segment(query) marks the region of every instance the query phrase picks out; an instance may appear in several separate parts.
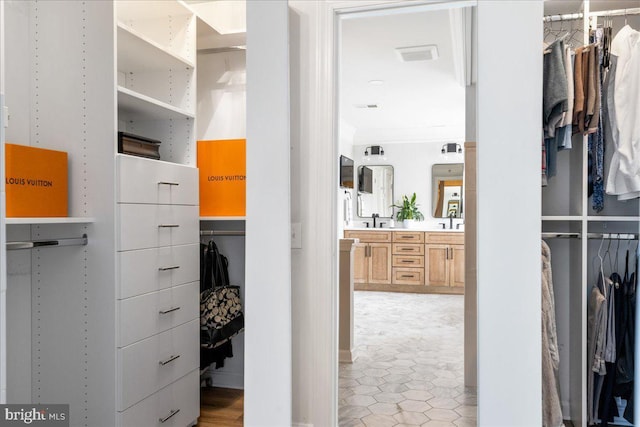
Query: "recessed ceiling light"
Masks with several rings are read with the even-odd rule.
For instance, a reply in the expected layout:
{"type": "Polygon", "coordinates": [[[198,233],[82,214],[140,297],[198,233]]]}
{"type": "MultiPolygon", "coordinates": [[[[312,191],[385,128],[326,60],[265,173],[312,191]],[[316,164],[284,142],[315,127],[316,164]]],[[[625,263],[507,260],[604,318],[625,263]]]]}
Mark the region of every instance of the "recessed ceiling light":
{"type": "Polygon", "coordinates": [[[437,45],[422,45],[420,46],[400,47],[395,49],[401,61],[405,62],[414,61],[420,61],[435,60],[439,58],[438,52],[437,45]]]}
{"type": "Polygon", "coordinates": [[[370,80],[368,83],[372,85],[377,85],[377,86],[385,84],[383,80],[370,80]]]}

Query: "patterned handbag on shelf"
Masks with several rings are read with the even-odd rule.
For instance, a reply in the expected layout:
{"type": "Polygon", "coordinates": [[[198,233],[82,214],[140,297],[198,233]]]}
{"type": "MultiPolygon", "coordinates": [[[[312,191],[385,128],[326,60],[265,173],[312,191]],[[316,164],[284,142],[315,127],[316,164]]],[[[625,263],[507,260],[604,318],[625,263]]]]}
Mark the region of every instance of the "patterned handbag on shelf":
{"type": "Polygon", "coordinates": [[[201,346],[205,348],[215,348],[240,332],[244,327],[244,319],[240,291],[240,286],[230,286],[228,275],[228,259],[220,253],[214,242],[210,241],[207,245],[201,245],[201,291],[200,296],[201,346]]]}

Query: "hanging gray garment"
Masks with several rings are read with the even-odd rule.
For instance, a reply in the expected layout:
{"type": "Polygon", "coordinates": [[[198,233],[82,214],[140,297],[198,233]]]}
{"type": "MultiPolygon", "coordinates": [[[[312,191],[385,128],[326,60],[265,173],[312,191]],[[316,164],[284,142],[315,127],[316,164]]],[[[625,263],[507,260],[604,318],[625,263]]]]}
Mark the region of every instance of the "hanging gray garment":
{"type": "Polygon", "coordinates": [[[546,242],[542,241],[542,276],[541,299],[542,305],[541,309],[542,315],[542,412],[542,427],[563,427],[563,422],[560,400],[558,376],[559,356],[555,315],[555,305],[552,279],[551,260],[550,250],[546,242]]]}
{"type": "Polygon", "coordinates": [[[605,338],[605,343],[604,358],[605,362],[614,363],[616,362],[616,332],[615,323],[616,319],[615,312],[615,298],[614,287],[619,284],[610,283],[604,286],[608,286],[607,291],[607,322],[605,338]]]}
{"type": "Polygon", "coordinates": [[[562,120],[563,116],[568,110],[568,91],[565,66],[565,54],[564,43],[561,39],[552,43],[545,52],[543,60],[543,126],[546,139],[555,136],[555,129],[558,123],[562,120]]]}
{"type": "MultiPolygon", "coordinates": [[[[587,411],[588,425],[595,424],[598,414],[598,405],[600,392],[602,384],[601,381],[596,382],[596,376],[601,376],[606,374],[606,370],[604,358],[605,339],[607,319],[606,300],[604,295],[600,290],[598,286],[594,286],[591,292],[588,309],[588,331],[587,335],[588,339],[587,382],[587,411]]],[[[598,282],[602,284],[602,278],[599,274],[598,282]]]]}

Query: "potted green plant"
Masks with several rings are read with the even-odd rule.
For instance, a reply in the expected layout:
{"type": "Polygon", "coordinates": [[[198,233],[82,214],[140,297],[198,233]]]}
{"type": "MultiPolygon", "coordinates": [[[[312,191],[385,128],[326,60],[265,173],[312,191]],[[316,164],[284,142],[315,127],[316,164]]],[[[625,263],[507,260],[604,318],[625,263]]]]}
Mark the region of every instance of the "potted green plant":
{"type": "Polygon", "coordinates": [[[398,221],[403,221],[404,227],[407,228],[411,228],[415,227],[416,221],[421,221],[425,219],[423,215],[418,208],[418,204],[416,202],[416,193],[414,192],[410,199],[407,195],[403,195],[401,203],[397,204],[394,204],[391,206],[399,209],[397,212],[396,217],[398,221]]]}

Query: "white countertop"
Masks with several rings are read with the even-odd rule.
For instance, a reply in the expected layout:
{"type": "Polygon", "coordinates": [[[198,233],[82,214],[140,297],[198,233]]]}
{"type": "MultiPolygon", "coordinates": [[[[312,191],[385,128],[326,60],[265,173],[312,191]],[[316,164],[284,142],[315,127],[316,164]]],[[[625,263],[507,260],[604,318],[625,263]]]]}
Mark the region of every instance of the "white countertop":
{"type": "Polygon", "coordinates": [[[396,227],[392,228],[388,227],[378,228],[355,226],[344,227],[345,232],[349,230],[356,231],[410,231],[433,232],[464,232],[464,225],[459,229],[455,229],[455,223],[453,229],[445,228],[447,229],[442,229],[441,226],[425,224],[412,228],[396,227]]]}

